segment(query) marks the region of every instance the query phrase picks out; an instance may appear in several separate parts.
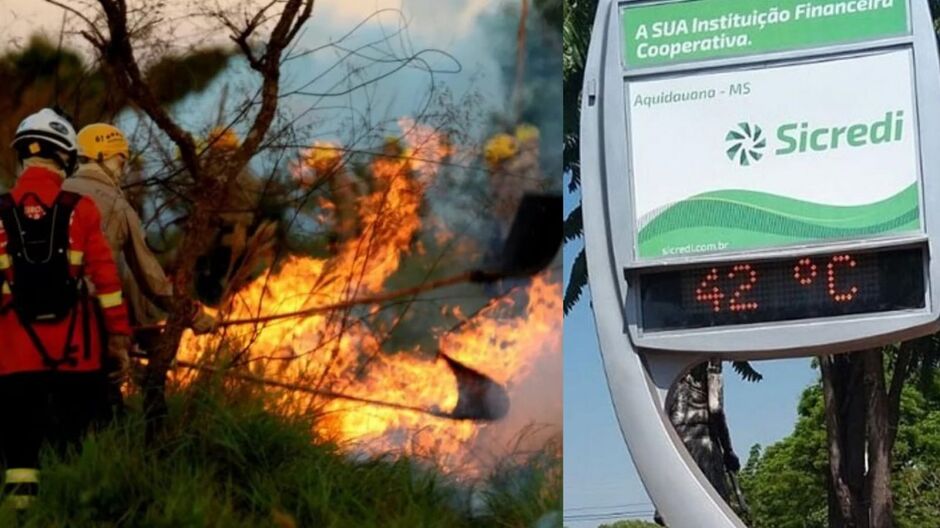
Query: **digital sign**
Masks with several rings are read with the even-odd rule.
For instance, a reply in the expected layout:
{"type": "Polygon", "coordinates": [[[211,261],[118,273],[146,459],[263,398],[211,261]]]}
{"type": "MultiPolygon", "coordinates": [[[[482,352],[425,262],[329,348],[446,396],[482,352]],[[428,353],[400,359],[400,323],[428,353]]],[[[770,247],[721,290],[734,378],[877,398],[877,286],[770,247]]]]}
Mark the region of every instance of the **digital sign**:
{"type": "Polygon", "coordinates": [[[923,249],[918,248],[855,253],[849,252],[749,262],[745,261],[640,275],[640,288],[642,327],[647,331],[684,329],[778,321],[923,308],[925,304],[925,282],[923,249]]]}
{"type": "Polygon", "coordinates": [[[598,0],[580,100],[580,163],[584,256],[605,376],[623,436],[645,488],[667,526],[677,528],[747,528],[704,473],[698,470],[669,418],[678,380],[702,362],[767,360],[843,354],[940,333],[940,148],[940,64],[932,0],[598,0]]]}

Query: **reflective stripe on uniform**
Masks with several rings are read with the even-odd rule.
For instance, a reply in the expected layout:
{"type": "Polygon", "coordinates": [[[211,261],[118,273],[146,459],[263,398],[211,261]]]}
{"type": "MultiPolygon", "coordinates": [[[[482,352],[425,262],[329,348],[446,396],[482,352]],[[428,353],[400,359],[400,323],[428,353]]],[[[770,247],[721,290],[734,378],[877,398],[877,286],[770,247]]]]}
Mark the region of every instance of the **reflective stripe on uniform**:
{"type": "Polygon", "coordinates": [[[115,307],[121,305],[122,301],[122,295],[120,290],[111,293],[103,294],[99,294],[98,298],[103,308],[110,308],[115,307]]]}
{"type": "Polygon", "coordinates": [[[10,256],[6,254],[2,254],[1,256],[0,254],[0,270],[4,270],[10,268],[10,267],[12,263],[10,256]]]}
{"type": "Polygon", "coordinates": [[[7,470],[6,471],[6,476],[5,483],[8,484],[35,483],[39,483],[39,470],[32,468],[12,468],[7,470]]]}
{"type": "Polygon", "coordinates": [[[69,250],[68,253],[69,261],[71,265],[78,266],[82,264],[84,255],[83,251],[69,250]]]}
{"type": "Polygon", "coordinates": [[[8,282],[4,281],[0,292],[1,293],[5,295],[12,295],[12,292],[8,282]]]}

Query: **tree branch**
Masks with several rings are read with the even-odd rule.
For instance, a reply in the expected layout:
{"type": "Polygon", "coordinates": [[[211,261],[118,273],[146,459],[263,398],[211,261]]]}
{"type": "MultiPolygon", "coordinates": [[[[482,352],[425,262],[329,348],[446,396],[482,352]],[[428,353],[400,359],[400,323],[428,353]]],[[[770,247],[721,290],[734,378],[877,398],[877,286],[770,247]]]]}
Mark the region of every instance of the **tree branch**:
{"type": "MultiPolygon", "coordinates": [[[[313,0],[288,0],[272,33],[260,62],[258,71],[263,77],[260,107],[255,119],[242,144],[232,160],[233,167],[239,171],[255,153],[272,123],[278,102],[281,58],[292,34],[291,28],[306,22],[312,10],[313,0]],[[306,8],[297,16],[302,5],[306,8]]],[[[236,178],[237,174],[233,171],[228,174],[230,179],[236,178]]]]}
{"type": "Polygon", "coordinates": [[[84,32],[81,33],[91,41],[93,45],[97,42],[105,42],[105,37],[100,32],[92,20],[79,10],[56,0],[43,0],[47,3],[60,8],[82,20],[94,33],[94,35],[88,35],[84,32]]]}
{"type": "Polygon", "coordinates": [[[902,343],[899,349],[887,397],[888,415],[888,445],[893,448],[896,437],[900,411],[900,401],[904,384],[907,379],[915,350],[921,350],[925,345],[929,346],[931,336],[902,343]]]}
{"type": "Polygon", "coordinates": [[[199,165],[195,150],[195,143],[190,134],[178,126],[159,102],[145,81],[136,59],[128,31],[126,6],[122,0],[99,0],[107,21],[110,38],[103,38],[101,42],[90,41],[99,51],[104,61],[111,69],[120,87],[179,148],[182,161],[194,173],[199,165]]]}
{"type": "MultiPolygon", "coordinates": [[[[416,286],[404,288],[376,295],[359,297],[297,311],[243,319],[237,319],[222,321],[219,326],[231,326],[264,323],[288,319],[308,317],[314,315],[348,309],[357,306],[383,303],[410,296],[459,284],[471,283],[494,282],[503,278],[509,278],[509,275],[474,270],[427,282],[416,286]]],[[[162,324],[135,327],[135,330],[157,330],[163,328],[162,324]]]]}

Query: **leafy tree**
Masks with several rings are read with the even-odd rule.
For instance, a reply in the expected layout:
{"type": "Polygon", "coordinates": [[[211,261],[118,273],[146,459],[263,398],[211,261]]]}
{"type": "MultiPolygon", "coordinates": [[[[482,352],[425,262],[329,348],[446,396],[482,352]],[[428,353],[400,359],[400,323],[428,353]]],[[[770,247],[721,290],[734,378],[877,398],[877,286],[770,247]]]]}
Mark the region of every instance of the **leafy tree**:
{"type": "MultiPolygon", "coordinates": [[[[587,55],[593,18],[597,8],[597,0],[565,0],[563,29],[564,50],[563,54],[564,150],[563,159],[565,176],[569,178],[568,191],[575,192],[580,188],[579,139],[580,111],[580,97],[584,73],[584,66],[587,55]]],[[[566,314],[571,310],[580,298],[587,283],[587,269],[585,252],[582,247],[576,258],[566,287],[563,306],[566,314]]],[[[564,231],[565,241],[570,242],[581,238],[583,231],[583,224],[580,205],[565,218],[564,231]]]]}
{"type": "MultiPolygon", "coordinates": [[[[110,121],[129,105],[129,99],[121,92],[115,89],[106,69],[100,64],[89,63],[75,50],[57,45],[40,36],[35,36],[21,49],[10,49],[0,54],[0,137],[11,138],[20,120],[41,108],[58,104],[72,117],[78,127],[97,121],[110,121]]],[[[204,89],[226,69],[233,50],[209,47],[192,50],[185,54],[167,54],[148,64],[143,75],[152,84],[154,96],[159,105],[166,107],[204,89]]],[[[16,165],[13,149],[3,148],[0,152],[0,184],[9,185],[15,177],[16,165]]]]}
{"type": "MultiPolygon", "coordinates": [[[[798,407],[798,418],[792,434],[765,449],[755,445],[742,473],[741,481],[750,503],[754,528],[822,528],[830,526],[828,515],[829,496],[827,435],[825,423],[825,404],[821,381],[805,389],[798,407]]],[[[933,371],[930,379],[913,380],[905,384],[901,393],[897,438],[893,451],[891,486],[895,504],[895,525],[902,528],[930,526],[935,523],[940,511],[940,480],[937,476],[940,462],[940,376],[933,371]]]]}

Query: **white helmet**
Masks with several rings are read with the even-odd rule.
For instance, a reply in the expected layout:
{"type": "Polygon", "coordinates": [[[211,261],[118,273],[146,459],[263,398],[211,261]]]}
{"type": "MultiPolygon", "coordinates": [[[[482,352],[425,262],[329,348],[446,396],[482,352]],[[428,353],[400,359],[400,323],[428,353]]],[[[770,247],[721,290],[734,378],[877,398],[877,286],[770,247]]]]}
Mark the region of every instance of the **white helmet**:
{"type": "Polygon", "coordinates": [[[20,124],[17,129],[11,146],[16,150],[21,159],[33,156],[38,156],[52,159],[58,162],[62,161],[61,157],[55,155],[57,150],[66,154],[67,159],[63,168],[70,174],[74,167],[77,154],[77,136],[75,130],[66,117],[53,109],[45,108],[27,117],[20,124]]]}

